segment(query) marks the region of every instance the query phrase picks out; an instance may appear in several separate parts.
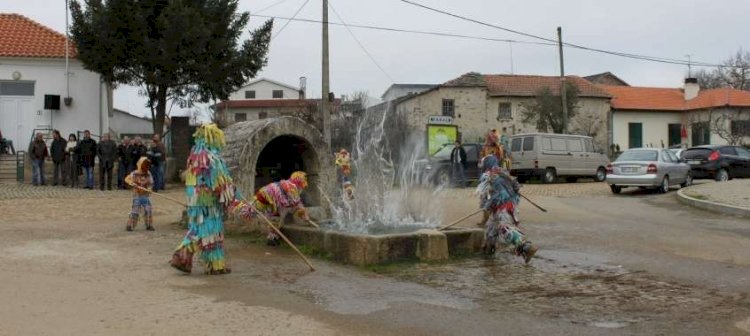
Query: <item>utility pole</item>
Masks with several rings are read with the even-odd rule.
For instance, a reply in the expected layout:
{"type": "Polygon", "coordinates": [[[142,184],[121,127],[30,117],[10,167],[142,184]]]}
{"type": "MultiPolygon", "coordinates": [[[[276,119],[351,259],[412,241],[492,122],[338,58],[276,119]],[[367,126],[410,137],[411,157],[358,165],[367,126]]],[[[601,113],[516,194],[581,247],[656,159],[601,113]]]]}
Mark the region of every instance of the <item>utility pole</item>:
{"type": "Polygon", "coordinates": [[[557,27],[558,41],[559,54],[560,64],[560,79],[561,85],[560,92],[561,90],[562,110],[562,119],[563,124],[562,133],[567,135],[568,131],[568,118],[567,101],[566,82],[564,70],[563,46],[562,43],[562,32],[561,27],[557,27]]]}
{"type": "Polygon", "coordinates": [[[331,142],[330,107],[329,95],[330,91],[329,84],[329,47],[328,24],[328,0],[323,0],[322,17],[322,95],[321,99],[322,125],[324,139],[328,146],[330,151],[331,142]]]}

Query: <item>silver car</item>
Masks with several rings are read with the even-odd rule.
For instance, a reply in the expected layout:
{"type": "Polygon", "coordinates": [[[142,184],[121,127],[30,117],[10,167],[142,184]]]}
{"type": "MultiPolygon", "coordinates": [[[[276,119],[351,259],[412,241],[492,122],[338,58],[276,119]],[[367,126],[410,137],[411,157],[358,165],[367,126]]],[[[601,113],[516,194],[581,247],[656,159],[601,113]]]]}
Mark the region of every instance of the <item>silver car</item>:
{"type": "Polygon", "coordinates": [[[614,162],[607,165],[607,181],[613,193],[619,194],[624,187],[656,188],[660,193],[666,193],[672,185],[688,186],[692,184],[692,178],[689,165],[681,161],[672,151],[664,149],[640,148],[625,150],[614,162]]]}

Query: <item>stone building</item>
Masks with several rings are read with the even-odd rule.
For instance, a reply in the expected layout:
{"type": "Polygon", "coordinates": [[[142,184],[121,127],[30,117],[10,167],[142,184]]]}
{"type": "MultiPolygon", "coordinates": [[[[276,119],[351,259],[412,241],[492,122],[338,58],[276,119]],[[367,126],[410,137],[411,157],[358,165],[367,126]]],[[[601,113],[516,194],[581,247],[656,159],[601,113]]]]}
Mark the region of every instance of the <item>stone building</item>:
{"type": "Polygon", "coordinates": [[[606,72],[583,77],[586,80],[592,83],[600,85],[619,86],[630,86],[629,84],[620,78],[610,72],[606,72]]]}
{"type": "MultiPolygon", "coordinates": [[[[451,116],[454,124],[458,126],[463,142],[483,142],[488,131],[494,128],[500,130],[506,127],[508,135],[538,131],[535,125],[522,123],[522,112],[526,105],[534,103],[537,92],[544,87],[549,87],[553,95],[560,95],[560,78],[555,76],[501,75],[486,75],[475,73],[468,73],[420,93],[403,97],[391,103],[391,107],[400,115],[405,116],[410,128],[423,132],[430,116],[451,116]]],[[[578,117],[590,119],[592,134],[599,149],[607,151],[608,130],[607,126],[610,95],[600,88],[578,76],[567,76],[565,80],[576,85],[580,91],[579,96],[578,117]]],[[[568,129],[575,134],[579,120],[573,118],[568,129]]]]}

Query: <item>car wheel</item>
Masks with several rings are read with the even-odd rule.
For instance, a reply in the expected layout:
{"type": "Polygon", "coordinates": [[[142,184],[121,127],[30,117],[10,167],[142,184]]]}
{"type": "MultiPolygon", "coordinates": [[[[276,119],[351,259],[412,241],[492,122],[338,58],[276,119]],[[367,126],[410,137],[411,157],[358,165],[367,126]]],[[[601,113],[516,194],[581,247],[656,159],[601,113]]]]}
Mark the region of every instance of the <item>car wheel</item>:
{"type": "Polygon", "coordinates": [[[594,175],[594,180],[597,182],[602,182],[606,180],[606,171],[605,169],[600,167],[597,171],[595,177],[594,175]]]}
{"type": "Polygon", "coordinates": [[[611,188],[612,193],[616,194],[620,194],[622,190],[622,187],[614,185],[610,185],[610,190],[611,188]]]}
{"type": "Polygon", "coordinates": [[[685,181],[680,185],[682,187],[680,188],[685,188],[691,186],[693,183],[692,173],[687,173],[685,181]]]}
{"type": "Polygon", "coordinates": [[[449,186],[451,182],[451,177],[450,173],[446,170],[441,170],[438,174],[436,181],[438,185],[443,186],[449,186]]]}
{"type": "Polygon", "coordinates": [[[729,174],[727,170],[722,168],[716,173],[715,179],[717,182],[721,182],[728,181],[729,179],[729,174]]]}
{"type": "Polygon", "coordinates": [[[576,183],[578,180],[578,178],[576,177],[566,177],[566,182],[571,183],[576,183]]]}
{"type": "Polygon", "coordinates": [[[657,189],[659,193],[667,193],[669,190],[669,178],[670,177],[666,176],[662,179],[661,186],[657,189]]]}
{"type": "Polygon", "coordinates": [[[552,168],[547,168],[543,176],[542,177],[542,182],[547,184],[555,182],[557,178],[556,171],[552,168]]]}

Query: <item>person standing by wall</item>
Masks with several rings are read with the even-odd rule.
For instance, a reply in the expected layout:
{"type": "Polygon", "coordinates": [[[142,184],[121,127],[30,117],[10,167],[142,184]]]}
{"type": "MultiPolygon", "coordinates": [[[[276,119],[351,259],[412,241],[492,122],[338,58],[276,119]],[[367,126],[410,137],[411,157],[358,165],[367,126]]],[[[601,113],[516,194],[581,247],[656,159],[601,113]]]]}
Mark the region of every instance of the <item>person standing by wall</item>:
{"type": "Polygon", "coordinates": [[[113,178],[112,174],[115,162],[117,158],[117,145],[111,138],[110,134],[105,133],[97,147],[97,153],[99,160],[99,184],[100,190],[105,190],[105,178],[107,190],[112,190],[112,182],[113,178]]]}
{"type": "Polygon", "coordinates": [[[95,159],[97,152],[97,142],[91,138],[90,130],[84,130],[84,138],[78,145],[76,154],[79,155],[79,160],[85,176],[85,189],[93,189],[94,185],[94,176],[95,159]]]}
{"type": "Polygon", "coordinates": [[[53,163],[54,167],[53,174],[53,185],[56,186],[60,183],[64,184],[65,176],[64,172],[65,162],[65,158],[66,154],[65,150],[67,143],[61,136],[59,130],[53,130],[53,141],[50,148],[50,153],[53,163]]]}
{"type": "Polygon", "coordinates": [[[32,184],[36,186],[37,185],[45,185],[44,168],[44,161],[49,155],[46,144],[44,141],[43,134],[38,132],[29,147],[29,154],[32,161],[32,184]]]}
{"type": "Polygon", "coordinates": [[[154,185],[153,190],[155,191],[164,190],[164,176],[162,168],[163,168],[165,161],[165,145],[161,142],[161,138],[159,134],[154,134],[152,138],[152,143],[148,151],[148,156],[152,163],[151,169],[151,173],[154,178],[154,185]]]}
{"type": "Polygon", "coordinates": [[[15,155],[15,149],[14,149],[12,140],[3,137],[1,130],[0,132],[0,154],[6,153],[11,155],[15,155]]]}
{"type": "Polygon", "coordinates": [[[130,153],[131,148],[130,141],[129,137],[125,136],[120,144],[117,148],[117,156],[119,161],[117,173],[117,189],[126,189],[124,181],[125,176],[130,173],[129,169],[131,158],[131,151],[130,153]]]}
{"type": "Polygon", "coordinates": [[[142,142],[141,136],[135,136],[133,143],[130,147],[131,147],[130,152],[130,166],[128,167],[128,171],[131,172],[137,168],[136,165],[137,161],[143,156],[146,155],[146,149],[142,142]]]}
{"type": "Polygon", "coordinates": [[[461,142],[457,140],[454,144],[454,148],[451,153],[451,157],[450,157],[452,169],[452,181],[454,185],[461,187],[465,187],[465,168],[467,160],[467,156],[466,152],[461,144],[461,142]]]}
{"type": "Polygon", "coordinates": [[[78,144],[77,138],[75,134],[71,133],[69,136],[66,146],[67,158],[67,179],[71,187],[74,188],[78,187],[79,183],[78,175],[79,176],[80,167],[78,159],[78,155],[76,155],[76,151],[78,144]]]}

